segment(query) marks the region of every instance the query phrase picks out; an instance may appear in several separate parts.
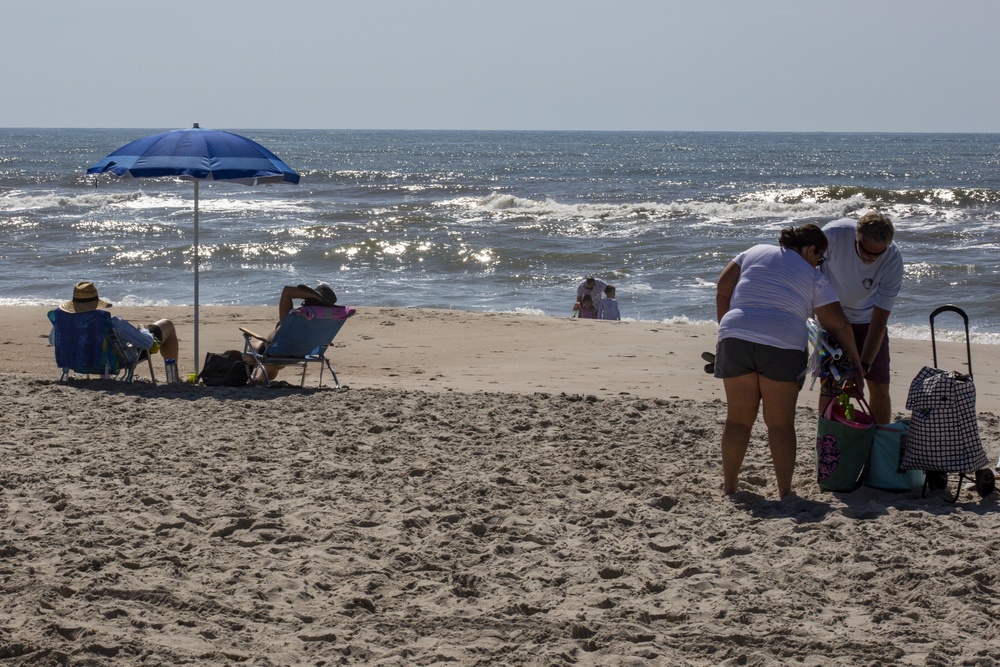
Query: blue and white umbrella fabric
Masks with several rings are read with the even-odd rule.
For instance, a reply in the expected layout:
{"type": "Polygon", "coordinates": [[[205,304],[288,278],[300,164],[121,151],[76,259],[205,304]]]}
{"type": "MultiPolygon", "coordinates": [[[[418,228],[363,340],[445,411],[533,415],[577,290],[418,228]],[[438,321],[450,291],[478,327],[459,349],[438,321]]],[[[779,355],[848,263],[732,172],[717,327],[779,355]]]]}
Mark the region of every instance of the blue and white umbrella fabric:
{"type": "Polygon", "coordinates": [[[116,150],[87,170],[87,175],[109,173],[121,178],[139,178],[170,177],[194,180],[194,369],[197,374],[199,367],[199,213],[198,206],[200,180],[228,181],[249,185],[265,183],[284,183],[297,184],[301,178],[291,168],[265,147],[243,136],[223,131],[203,129],[196,123],[193,128],[170,131],[141,138],[116,150]]]}

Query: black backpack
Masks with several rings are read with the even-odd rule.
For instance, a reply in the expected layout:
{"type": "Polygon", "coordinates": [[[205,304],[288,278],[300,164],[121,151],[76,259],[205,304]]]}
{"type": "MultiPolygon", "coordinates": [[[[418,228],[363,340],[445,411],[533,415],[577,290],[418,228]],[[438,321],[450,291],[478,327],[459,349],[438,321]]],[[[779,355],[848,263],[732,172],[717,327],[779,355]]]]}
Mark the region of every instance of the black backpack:
{"type": "Polygon", "coordinates": [[[242,353],[236,350],[230,350],[219,354],[208,352],[202,369],[197,378],[206,386],[246,386],[250,380],[251,374],[249,366],[245,363],[242,353]]]}

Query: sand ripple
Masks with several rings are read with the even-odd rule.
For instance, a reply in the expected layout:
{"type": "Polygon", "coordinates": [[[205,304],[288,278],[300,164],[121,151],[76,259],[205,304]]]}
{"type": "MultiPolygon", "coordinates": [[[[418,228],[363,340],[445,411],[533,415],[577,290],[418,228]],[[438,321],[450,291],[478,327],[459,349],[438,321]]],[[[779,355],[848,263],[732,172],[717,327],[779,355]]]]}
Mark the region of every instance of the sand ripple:
{"type": "MultiPolygon", "coordinates": [[[[0,440],[0,661],[10,665],[289,664],[423,665],[444,662],[467,665],[717,665],[1000,664],[988,639],[1000,631],[995,611],[1000,522],[995,499],[967,495],[960,504],[867,490],[848,495],[822,494],[811,480],[814,415],[801,409],[797,498],[778,503],[763,432],[755,432],[741,490],[734,500],[721,499],[718,445],[725,409],[721,402],[551,395],[363,390],[341,392],[114,385],[98,381],[66,385],[0,376],[5,412],[0,440]]],[[[996,454],[998,419],[983,413],[980,424],[991,456],[996,454]]]]}

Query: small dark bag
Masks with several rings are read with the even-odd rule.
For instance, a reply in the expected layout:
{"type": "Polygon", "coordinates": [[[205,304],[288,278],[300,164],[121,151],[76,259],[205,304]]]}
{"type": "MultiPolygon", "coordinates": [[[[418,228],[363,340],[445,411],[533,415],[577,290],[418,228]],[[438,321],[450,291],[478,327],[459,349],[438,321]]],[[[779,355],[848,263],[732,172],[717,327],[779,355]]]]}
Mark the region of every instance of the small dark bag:
{"type": "Polygon", "coordinates": [[[202,370],[198,377],[201,382],[208,386],[244,386],[248,384],[250,377],[250,371],[243,359],[242,353],[236,350],[232,350],[219,354],[208,352],[202,370]]]}

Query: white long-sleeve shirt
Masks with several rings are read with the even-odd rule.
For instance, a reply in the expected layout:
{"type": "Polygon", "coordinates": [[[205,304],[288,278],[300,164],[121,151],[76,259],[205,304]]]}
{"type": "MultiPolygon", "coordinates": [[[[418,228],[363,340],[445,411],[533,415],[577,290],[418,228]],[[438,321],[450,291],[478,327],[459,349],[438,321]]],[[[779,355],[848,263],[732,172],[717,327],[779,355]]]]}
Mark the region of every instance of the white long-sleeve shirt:
{"type": "Polygon", "coordinates": [[[617,299],[606,297],[597,303],[598,319],[607,320],[621,320],[617,299]]]}

